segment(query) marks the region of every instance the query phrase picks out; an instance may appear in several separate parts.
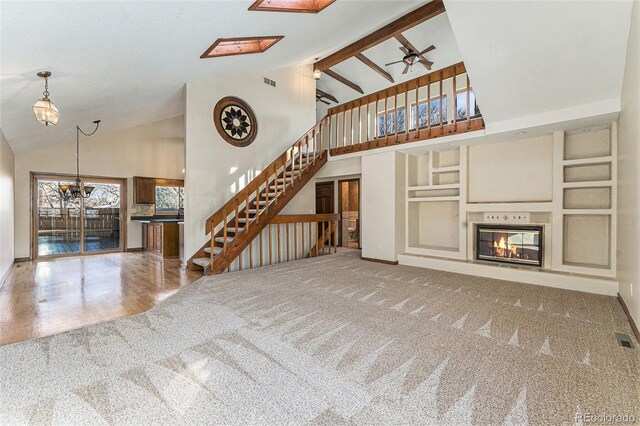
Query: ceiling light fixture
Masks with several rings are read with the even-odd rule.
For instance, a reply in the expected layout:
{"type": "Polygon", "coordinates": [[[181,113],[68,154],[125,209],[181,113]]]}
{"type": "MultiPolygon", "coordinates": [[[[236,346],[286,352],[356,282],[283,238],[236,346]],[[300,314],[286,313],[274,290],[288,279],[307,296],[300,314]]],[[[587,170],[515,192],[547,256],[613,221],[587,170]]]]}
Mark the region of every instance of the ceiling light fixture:
{"type": "Polygon", "coordinates": [[[315,80],[320,80],[321,76],[321,71],[317,69],[315,69],[313,73],[313,76],[315,80]]]}
{"type": "Polygon", "coordinates": [[[71,185],[65,184],[60,184],[58,190],[61,198],[68,202],[72,198],[76,199],[81,197],[86,199],[90,196],[94,188],[91,186],[84,186],[79,177],[79,139],[80,133],[88,137],[96,133],[100,124],[100,120],[96,120],[93,122],[96,126],[92,133],[86,133],[78,126],[76,126],[77,137],[76,138],[76,160],[77,172],[75,184],[71,185]]]}
{"type": "Polygon", "coordinates": [[[36,102],[33,106],[33,110],[37,120],[47,126],[50,124],[56,125],[58,121],[59,115],[58,109],[49,98],[48,85],[48,79],[51,75],[51,72],[47,71],[42,71],[37,73],[38,77],[44,78],[45,82],[45,89],[43,93],[44,97],[36,102]]]}

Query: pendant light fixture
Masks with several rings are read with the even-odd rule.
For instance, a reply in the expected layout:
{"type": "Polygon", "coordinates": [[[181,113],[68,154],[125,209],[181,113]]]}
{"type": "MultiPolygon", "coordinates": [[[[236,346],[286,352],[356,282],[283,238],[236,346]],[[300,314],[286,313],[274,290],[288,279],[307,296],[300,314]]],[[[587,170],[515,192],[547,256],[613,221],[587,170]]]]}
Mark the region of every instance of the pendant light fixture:
{"type": "Polygon", "coordinates": [[[44,78],[45,82],[45,89],[43,93],[44,97],[38,101],[33,106],[33,110],[37,120],[47,126],[50,124],[55,125],[57,124],[59,116],[58,110],[54,103],[49,99],[48,84],[48,79],[51,75],[51,72],[47,71],[42,71],[37,73],[38,77],[44,78]]]}
{"type": "Polygon", "coordinates": [[[81,133],[88,137],[96,133],[100,123],[100,119],[93,122],[96,126],[92,133],[86,133],[78,126],[76,126],[77,137],[76,138],[76,159],[77,173],[75,183],[70,185],[66,184],[59,184],[58,192],[63,200],[68,201],[73,198],[76,199],[81,197],[85,199],[89,197],[94,189],[94,187],[82,185],[79,175],[79,137],[81,133]]]}

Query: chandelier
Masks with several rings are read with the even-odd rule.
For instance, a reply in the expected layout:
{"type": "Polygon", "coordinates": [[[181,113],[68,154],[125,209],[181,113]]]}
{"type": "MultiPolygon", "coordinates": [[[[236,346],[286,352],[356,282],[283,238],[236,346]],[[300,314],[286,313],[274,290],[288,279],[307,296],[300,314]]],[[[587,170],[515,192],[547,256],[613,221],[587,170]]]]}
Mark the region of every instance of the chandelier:
{"type": "Polygon", "coordinates": [[[76,126],[76,161],[77,171],[75,184],[59,184],[58,192],[61,198],[67,203],[70,199],[84,198],[85,199],[89,197],[94,189],[94,187],[82,184],[79,175],[79,137],[81,133],[88,137],[96,133],[100,123],[100,119],[93,122],[96,126],[94,130],[90,133],[86,133],[78,126],[76,126]]]}
{"type": "Polygon", "coordinates": [[[37,76],[45,79],[45,89],[43,93],[44,97],[36,102],[33,106],[33,110],[37,120],[47,126],[50,124],[55,125],[57,124],[59,116],[58,110],[54,103],[49,99],[48,84],[48,79],[51,75],[51,72],[47,71],[42,71],[37,73],[37,76]]]}

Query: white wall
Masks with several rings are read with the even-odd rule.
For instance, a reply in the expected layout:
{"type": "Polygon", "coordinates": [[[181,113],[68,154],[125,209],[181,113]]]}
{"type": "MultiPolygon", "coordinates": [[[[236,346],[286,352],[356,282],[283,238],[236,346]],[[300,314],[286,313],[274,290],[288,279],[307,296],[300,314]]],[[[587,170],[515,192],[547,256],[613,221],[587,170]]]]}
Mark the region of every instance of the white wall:
{"type": "MultiPolygon", "coordinates": [[[[133,199],[132,176],[143,176],[182,179],[184,166],[184,116],[174,118],[123,130],[106,133],[98,132],[90,138],[80,137],[80,174],[96,176],[127,178],[127,205],[131,208],[133,199]]],[[[16,258],[30,257],[30,172],[75,174],[75,155],[76,147],[75,134],[67,142],[46,147],[16,152],[16,167],[15,171],[16,193],[16,258]]],[[[138,248],[142,246],[141,237],[141,224],[127,221],[127,248],[138,248]]],[[[88,130],[92,127],[90,122],[85,126],[88,130]]]]}
{"type": "Polygon", "coordinates": [[[0,128],[0,287],[3,285],[1,281],[11,266],[15,258],[14,251],[14,179],[15,159],[14,154],[5,137],[4,134],[0,128]]]}
{"type": "Polygon", "coordinates": [[[469,152],[468,201],[472,203],[493,202],[520,202],[551,201],[552,197],[553,140],[551,135],[514,142],[480,145],[470,145],[469,152]]]}
{"type": "Polygon", "coordinates": [[[394,151],[362,156],[361,200],[361,236],[362,256],[368,258],[391,261],[397,261],[399,252],[404,250],[404,225],[405,221],[404,204],[404,196],[406,189],[404,177],[405,173],[405,154],[394,151]]]}
{"type": "Polygon", "coordinates": [[[185,254],[188,259],[208,240],[205,234],[205,220],[233,195],[255,177],[258,173],[315,124],[315,83],[310,65],[269,71],[259,74],[251,74],[187,83],[186,98],[186,166],[185,221],[185,254]],[[235,147],[225,142],[218,134],[212,120],[212,112],[217,101],[226,96],[236,96],[246,101],[255,112],[258,122],[258,135],[250,146],[242,148],[235,147]],[[276,88],[264,83],[263,77],[267,77],[277,82],[276,88]]]}
{"type": "Polygon", "coordinates": [[[639,103],[640,91],[640,2],[635,1],[633,5],[631,28],[628,44],[622,96],[622,109],[618,124],[618,210],[617,275],[619,283],[619,292],[628,308],[636,324],[640,324],[640,154],[638,146],[640,142],[640,107],[639,103]]]}

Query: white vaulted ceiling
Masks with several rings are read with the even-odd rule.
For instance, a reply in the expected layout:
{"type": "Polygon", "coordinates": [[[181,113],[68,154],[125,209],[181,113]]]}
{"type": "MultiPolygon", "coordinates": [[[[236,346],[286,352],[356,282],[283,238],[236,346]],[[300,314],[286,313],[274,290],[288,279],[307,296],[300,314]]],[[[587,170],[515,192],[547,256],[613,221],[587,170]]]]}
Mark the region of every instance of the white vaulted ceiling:
{"type": "Polygon", "coordinates": [[[500,131],[525,127],[534,123],[542,124],[619,111],[619,106],[630,21],[632,0],[562,1],[554,0],[500,1],[443,0],[459,49],[471,78],[488,131],[500,131]]]}
{"type": "Polygon", "coordinates": [[[116,1],[108,2],[86,1],[1,1],[0,6],[0,126],[15,151],[73,139],[75,124],[89,126],[94,119],[102,119],[104,130],[123,128],[184,114],[183,84],[188,81],[238,73],[254,72],[313,62],[313,58],[326,55],[427,2],[404,0],[369,1],[337,1],[319,14],[248,12],[250,0],[213,1],[116,1]],[[203,60],[198,57],[219,37],[265,36],[284,35],[284,39],[265,53],[203,60]],[[30,106],[42,96],[43,81],[34,75],[41,70],[53,71],[49,91],[60,112],[59,126],[46,128],[35,120],[30,106]]]}
{"type": "MultiPolygon", "coordinates": [[[[427,21],[404,32],[403,35],[418,49],[422,50],[433,44],[437,48],[426,54],[426,58],[434,63],[430,72],[420,64],[414,65],[407,74],[401,75],[405,64],[396,64],[385,68],[384,64],[401,60],[404,54],[398,48],[402,45],[394,38],[385,41],[363,52],[366,57],[372,60],[386,71],[391,74],[396,84],[406,81],[462,61],[462,58],[459,51],[446,13],[443,13],[427,21]]],[[[331,68],[333,70],[357,84],[368,94],[387,87],[393,84],[353,57],[331,68]]],[[[346,102],[361,97],[359,93],[326,75],[323,75],[317,84],[318,88],[334,95],[340,103],[346,102]]],[[[322,116],[330,106],[324,106],[318,103],[318,110],[322,116]]]]}
{"type": "MultiPolygon", "coordinates": [[[[319,14],[247,12],[252,0],[184,1],[48,1],[38,2],[0,1],[0,126],[15,151],[73,139],[75,124],[89,126],[94,119],[102,119],[104,131],[124,128],[184,114],[184,82],[252,72],[263,72],[268,78],[268,70],[307,63],[330,54],[428,2],[405,0],[338,0],[319,14]],[[285,38],[265,53],[203,60],[198,57],[219,37],[263,36],[284,34],[285,38]],[[60,109],[60,123],[54,128],[46,128],[34,119],[31,106],[41,95],[44,83],[34,74],[45,69],[54,72],[50,82],[51,98],[60,109]]],[[[632,0],[565,1],[561,0],[496,1],[444,0],[447,12],[403,33],[418,49],[435,44],[437,48],[426,57],[434,62],[434,71],[464,60],[489,132],[511,127],[526,127],[531,123],[585,117],[592,113],[614,111],[619,104],[632,0]]],[[[352,57],[332,69],[360,85],[366,93],[390,86],[389,82],[352,57]]],[[[401,59],[398,42],[392,38],[363,53],[379,65],[401,59]]],[[[334,94],[341,103],[362,96],[324,74],[317,87],[334,94]]],[[[403,77],[401,64],[385,68],[399,82],[428,72],[419,64],[412,71],[403,77]]]]}

